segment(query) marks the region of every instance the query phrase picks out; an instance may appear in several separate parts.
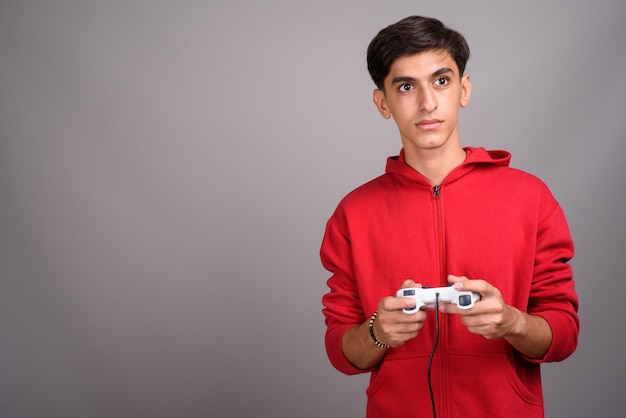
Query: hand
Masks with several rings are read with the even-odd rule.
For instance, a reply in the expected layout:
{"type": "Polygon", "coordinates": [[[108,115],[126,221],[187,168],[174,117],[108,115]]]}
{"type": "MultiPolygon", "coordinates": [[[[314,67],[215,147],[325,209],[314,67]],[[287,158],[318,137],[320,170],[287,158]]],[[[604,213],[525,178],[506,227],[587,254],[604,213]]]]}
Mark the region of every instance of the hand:
{"type": "Polygon", "coordinates": [[[459,309],[455,304],[442,304],[439,311],[461,315],[461,321],[471,332],[492,340],[520,333],[520,329],[525,326],[524,314],[517,309],[505,303],[499,290],[484,280],[470,280],[464,276],[448,275],[448,281],[453,284],[455,289],[475,292],[481,294],[481,300],[475,303],[474,307],[468,310],[459,309]]]}
{"type": "MultiPolygon", "coordinates": [[[[405,314],[402,309],[412,308],[416,305],[414,299],[408,298],[400,298],[393,296],[384,297],[379,303],[378,308],[378,315],[373,325],[376,338],[380,341],[394,347],[399,347],[411,339],[416,337],[423,325],[427,314],[423,311],[419,311],[413,314],[405,314]]],[[[406,280],[400,288],[419,287],[423,287],[411,280],[406,280]]]]}

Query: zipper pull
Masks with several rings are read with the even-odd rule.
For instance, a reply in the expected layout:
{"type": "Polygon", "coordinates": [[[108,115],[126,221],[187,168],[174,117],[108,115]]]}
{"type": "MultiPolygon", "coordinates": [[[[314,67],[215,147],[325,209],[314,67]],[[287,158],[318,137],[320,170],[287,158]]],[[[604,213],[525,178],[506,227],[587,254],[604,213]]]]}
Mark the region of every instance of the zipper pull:
{"type": "Polygon", "coordinates": [[[433,195],[434,199],[439,199],[440,195],[440,185],[436,185],[435,187],[434,185],[434,190],[433,195]]]}

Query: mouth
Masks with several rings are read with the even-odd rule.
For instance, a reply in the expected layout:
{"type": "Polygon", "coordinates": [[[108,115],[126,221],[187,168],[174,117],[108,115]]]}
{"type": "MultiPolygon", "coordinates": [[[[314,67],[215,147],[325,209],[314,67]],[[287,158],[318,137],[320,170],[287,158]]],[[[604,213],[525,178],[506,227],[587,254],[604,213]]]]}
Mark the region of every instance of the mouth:
{"type": "Polygon", "coordinates": [[[442,120],[436,119],[426,119],[428,120],[423,120],[419,122],[416,124],[417,128],[418,128],[422,130],[432,130],[437,128],[441,126],[443,122],[442,120]]]}

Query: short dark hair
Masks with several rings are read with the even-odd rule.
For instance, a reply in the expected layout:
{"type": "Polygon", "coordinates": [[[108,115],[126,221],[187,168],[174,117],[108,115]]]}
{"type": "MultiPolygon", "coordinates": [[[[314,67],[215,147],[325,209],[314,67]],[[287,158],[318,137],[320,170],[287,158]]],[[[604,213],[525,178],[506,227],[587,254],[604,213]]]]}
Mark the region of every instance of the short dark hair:
{"type": "Polygon", "coordinates": [[[444,50],[455,60],[461,76],[463,75],[470,52],[467,42],[463,36],[458,32],[445,26],[442,22],[437,19],[419,16],[409,16],[381,30],[371,42],[367,50],[367,60],[368,70],[373,81],[379,89],[384,90],[384,80],[388,74],[393,63],[397,59],[404,56],[412,55],[429,50],[444,50]]]}

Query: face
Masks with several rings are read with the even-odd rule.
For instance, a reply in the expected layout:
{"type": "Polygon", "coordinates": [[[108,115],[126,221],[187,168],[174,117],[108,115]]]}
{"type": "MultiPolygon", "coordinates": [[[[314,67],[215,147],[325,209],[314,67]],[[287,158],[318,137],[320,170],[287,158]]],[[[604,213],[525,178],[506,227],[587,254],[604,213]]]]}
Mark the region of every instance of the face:
{"type": "Polygon", "coordinates": [[[453,147],[461,148],[458,130],[458,113],[460,108],[468,105],[471,89],[469,75],[460,76],[458,68],[454,60],[447,52],[439,50],[431,50],[409,56],[402,57],[394,61],[384,82],[384,90],[374,90],[374,102],[382,116],[389,120],[392,115],[399,129],[406,157],[410,157],[431,150],[437,150],[453,147]]]}

